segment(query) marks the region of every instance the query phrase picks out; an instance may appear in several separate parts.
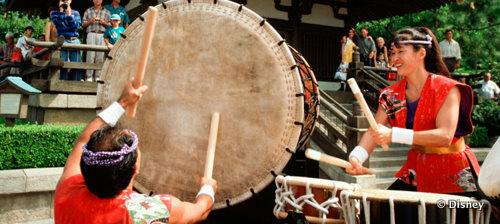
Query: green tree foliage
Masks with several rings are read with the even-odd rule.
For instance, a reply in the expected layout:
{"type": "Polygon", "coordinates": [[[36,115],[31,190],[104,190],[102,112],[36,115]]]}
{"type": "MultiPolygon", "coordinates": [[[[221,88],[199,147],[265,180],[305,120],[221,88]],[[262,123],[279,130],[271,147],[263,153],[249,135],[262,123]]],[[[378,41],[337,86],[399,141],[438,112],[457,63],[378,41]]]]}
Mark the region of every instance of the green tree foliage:
{"type": "Polygon", "coordinates": [[[407,27],[425,26],[431,29],[439,40],[445,40],[444,31],[451,28],[454,32],[454,39],[458,41],[461,46],[462,54],[462,59],[461,68],[455,71],[461,73],[477,73],[481,71],[491,71],[495,81],[500,78],[500,50],[498,46],[500,46],[500,16],[500,0],[466,0],[462,3],[453,2],[438,9],[434,9],[412,14],[387,18],[375,21],[364,22],[357,24],[358,31],[363,25],[367,27],[373,37],[384,37],[387,41],[394,32],[402,28],[407,27]]]}
{"type": "Polygon", "coordinates": [[[36,38],[39,35],[45,33],[45,25],[49,20],[48,18],[44,19],[39,18],[39,16],[33,16],[26,14],[22,14],[19,12],[13,12],[7,11],[9,12],[3,12],[0,16],[0,45],[5,43],[4,37],[6,33],[10,32],[16,35],[15,40],[24,35],[24,28],[28,26],[33,26],[34,30],[32,37],[36,38]]]}

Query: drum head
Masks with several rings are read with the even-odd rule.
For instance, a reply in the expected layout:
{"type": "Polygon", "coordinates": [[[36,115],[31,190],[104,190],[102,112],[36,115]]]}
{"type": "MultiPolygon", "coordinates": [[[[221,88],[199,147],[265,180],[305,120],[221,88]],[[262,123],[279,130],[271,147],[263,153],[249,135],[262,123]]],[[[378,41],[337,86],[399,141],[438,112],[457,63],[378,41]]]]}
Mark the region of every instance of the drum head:
{"type": "MultiPolygon", "coordinates": [[[[296,124],[303,121],[304,112],[303,98],[296,94],[303,92],[298,69],[292,67],[295,63],[287,45],[280,43],[282,39],[272,27],[259,16],[244,7],[226,0],[212,1],[192,0],[191,2],[174,0],[155,7],[159,10],[157,23],[143,83],[149,87],[138,105],[135,119],[122,117],[118,124],[121,128],[129,128],[139,135],[139,147],[142,153],[141,168],[134,184],[142,193],[170,193],[182,200],[193,201],[200,188],[199,179],[203,176],[212,112],[220,112],[220,117],[213,172],[213,178],[217,180],[218,186],[214,208],[221,208],[241,202],[266,187],[274,178],[273,173],[279,173],[287,163],[298,142],[301,126],[296,124]]],[[[98,106],[104,108],[119,98],[124,85],[136,73],[145,23],[138,18],[127,29],[110,53],[112,59],[105,62],[102,74],[103,83],[98,88],[98,106]]]]}

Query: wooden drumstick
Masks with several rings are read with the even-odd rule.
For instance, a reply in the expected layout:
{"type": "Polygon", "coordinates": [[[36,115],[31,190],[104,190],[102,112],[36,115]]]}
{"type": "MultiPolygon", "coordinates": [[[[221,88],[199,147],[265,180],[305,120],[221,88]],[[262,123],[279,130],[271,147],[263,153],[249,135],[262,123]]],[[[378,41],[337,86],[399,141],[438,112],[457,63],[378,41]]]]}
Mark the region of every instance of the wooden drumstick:
{"type": "MultiPolygon", "coordinates": [[[[309,149],[306,150],[305,154],[307,158],[318,161],[338,166],[340,167],[352,169],[352,164],[347,161],[343,160],[339,158],[328,155],[315,150],[309,148],[309,149]]],[[[363,167],[364,173],[369,174],[374,174],[374,171],[370,169],[363,167]]]]}
{"type": "MultiPolygon", "coordinates": [[[[354,78],[351,78],[347,80],[347,81],[353,93],[360,105],[372,129],[377,130],[378,126],[376,121],[373,116],[365,100],[363,94],[362,94],[358,85],[354,78]]],[[[382,145],[383,150],[388,150],[388,145],[382,145]]]]}
{"type": "MultiPolygon", "coordinates": [[[[144,76],[148,57],[151,46],[152,41],[156,22],[158,13],[157,9],[153,7],[149,7],[148,17],[145,21],[146,25],[142,42],[141,52],[139,56],[139,62],[137,70],[135,76],[133,86],[134,88],[138,88],[142,85],[142,81],[144,76]]],[[[137,106],[137,102],[129,106],[128,105],[127,117],[134,119],[137,106]]]]}
{"type": "Polygon", "coordinates": [[[209,138],[207,152],[206,161],[205,166],[204,177],[211,178],[212,178],[213,169],[215,153],[215,149],[217,137],[219,121],[220,116],[218,112],[215,112],[212,116],[209,138]]]}

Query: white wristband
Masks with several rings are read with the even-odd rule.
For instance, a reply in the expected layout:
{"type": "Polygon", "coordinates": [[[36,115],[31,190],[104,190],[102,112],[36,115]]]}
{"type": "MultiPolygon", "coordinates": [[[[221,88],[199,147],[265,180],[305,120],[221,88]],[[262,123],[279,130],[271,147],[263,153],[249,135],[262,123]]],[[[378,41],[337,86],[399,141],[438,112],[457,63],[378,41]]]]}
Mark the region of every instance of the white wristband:
{"type": "Polygon", "coordinates": [[[214,191],[211,185],[206,184],[202,186],[199,192],[196,196],[197,199],[200,195],[205,194],[211,197],[212,201],[215,202],[214,195],[214,191]]]}
{"type": "Polygon", "coordinates": [[[117,102],[113,102],[113,103],[97,115],[102,118],[104,122],[108,124],[109,126],[114,127],[117,121],[118,121],[125,111],[123,107],[117,102]]]}
{"type": "Polygon", "coordinates": [[[356,146],[351,152],[349,155],[349,159],[354,156],[355,157],[359,160],[361,164],[362,164],[366,161],[368,157],[368,153],[367,152],[364,148],[360,146],[356,146]]]}
{"type": "Polygon", "coordinates": [[[405,129],[396,127],[392,127],[392,142],[397,143],[399,143],[411,145],[413,144],[413,139],[414,131],[411,129],[405,129]]]}

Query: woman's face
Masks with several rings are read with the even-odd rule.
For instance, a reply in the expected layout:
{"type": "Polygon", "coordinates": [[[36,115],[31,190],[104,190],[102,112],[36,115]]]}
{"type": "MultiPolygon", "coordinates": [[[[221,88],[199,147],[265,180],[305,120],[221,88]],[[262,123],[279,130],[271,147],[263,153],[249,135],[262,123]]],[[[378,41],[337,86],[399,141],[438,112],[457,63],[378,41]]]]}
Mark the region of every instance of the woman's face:
{"type": "Polygon", "coordinates": [[[380,48],[382,48],[384,44],[384,40],[382,39],[378,39],[377,42],[377,46],[380,48]]]}
{"type": "Polygon", "coordinates": [[[407,76],[416,72],[417,68],[420,67],[423,62],[423,58],[419,56],[419,51],[414,51],[413,45],[405,44],[401,44],[399,48],[393,46],[391,50],[391,62],[393,66],[397,68],[398,74],[402,76],[407,76]]]}
{"type": "Polygon", "coordinates": [[[348,35],[351,40],[354,36],[354,30],[351,29],[351,31],[350,29],[348,35]]]}

